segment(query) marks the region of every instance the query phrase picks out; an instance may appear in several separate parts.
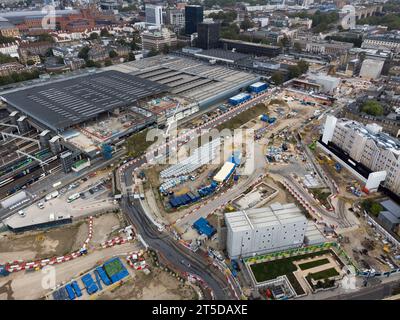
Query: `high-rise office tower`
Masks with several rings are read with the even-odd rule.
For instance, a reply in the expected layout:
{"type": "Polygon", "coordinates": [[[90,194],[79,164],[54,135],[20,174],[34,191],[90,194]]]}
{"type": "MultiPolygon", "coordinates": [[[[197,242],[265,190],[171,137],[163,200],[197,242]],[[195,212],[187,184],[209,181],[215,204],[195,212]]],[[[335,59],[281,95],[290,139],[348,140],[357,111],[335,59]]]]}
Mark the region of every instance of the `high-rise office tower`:
{"type": "Polygon", "coordinates": [[[163,23],[162,6],[158,5],[146,4],[145,7],[145,11],[146,23],[157,26],[161,26],[163,23]]]}
{"type": "Polygon", "coordinates": [[[203,22],[203,7],[199,5],[189,5],[185,7],[185,33],[189,35],[194,33],[197,32],[197,25],[202,22],[203,22]]]}
{"type": "Polygon", "coordinates": [[[198,47],[206,50],[209,49],[217,48],[219,46],[220,28],[220,23],[218,22],[203,22],[198,24],[197,30],[198,36],[197,41],[197,45],[198,47]]]}

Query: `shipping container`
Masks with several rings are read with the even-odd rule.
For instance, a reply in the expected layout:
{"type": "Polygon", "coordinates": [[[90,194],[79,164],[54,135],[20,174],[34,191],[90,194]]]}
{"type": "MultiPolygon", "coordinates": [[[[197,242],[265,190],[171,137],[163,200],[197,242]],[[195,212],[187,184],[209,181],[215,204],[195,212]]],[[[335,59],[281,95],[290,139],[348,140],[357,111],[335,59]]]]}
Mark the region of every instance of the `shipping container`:
{"type": "Polygon", "coordinates": [[[205,218],[201,217],[193,224],[193,228],[197,230],[200,235],[204,234],[209,238],[210,238],[216,233],[216,229],[211,225],[209,223],[205,218]]]}
{"type": "Polygon", "coordinates": [[[264,114],[260,116],[260,120],[264,122],[268,122],[269,120],[269,116],[266,114],[264,114]]]}
{"type": "Polygon", "coordinates": [[[100,277],[100,278],[104,284],[108,286],[111,285],[111,282],[109,278],[102,267],[97,267],[95,270],[100,277]]]}
{"type": "Polygon", "coordinates": [[[98,291],[98,288],[93,279],[91,275],[89,274],[85,274],[81,279],[89,295],[91,295],[98,291]]]}
{"type": "Polygon", "coordinates": [[[257,82],[249,86],[249,91],[255,93],[259,93],[267,89],[268,89],[268,84],[266,83],[261,82],[257,82]]]}
{"type": "Polygon", "coordinates": [[[70,300],[74,300],[76,297],[72,287],[70,284],[67,284],[65,287],[68,294],[68,296],[70,300]]]}
{"type": "Polygon", "coordinates": [[[252,98],[251,97],[249,94],[245,93],[241,93],[237,95],[232,97],[229,99],[229,103],[234,106],[237,105],[238,105],[252,98]]]}
{"type": "Polygon", "coordinates": [[[129,275],[129,273],[119,258],[113,258],[103,264],[103,268],[108,277],[110,278],[112,283],[115,283],[121,280],[129,275]]]}
{"type": "Polygon", "coordinates": [[[71,283],[73,290],[74,288],[75,293],[77,297],[81,297],[82,295],[81,289],[80,288],[77,282],[78,281],[74,281],[71,283]]]}

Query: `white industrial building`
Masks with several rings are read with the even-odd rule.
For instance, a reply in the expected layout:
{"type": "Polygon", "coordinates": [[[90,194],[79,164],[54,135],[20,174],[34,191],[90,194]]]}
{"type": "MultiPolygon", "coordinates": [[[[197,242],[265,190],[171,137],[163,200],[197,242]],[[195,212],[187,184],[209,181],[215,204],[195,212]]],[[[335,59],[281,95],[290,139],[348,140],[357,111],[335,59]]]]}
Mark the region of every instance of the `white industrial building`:
{"type": "Polygon", "coordinates": [[[360,163],[373,172],[371,172],[366,183],[366,188],[370,191],[375,191],[378,187],[380,182],[384,180],[384,186],[397,194],[400,194],[400,141],[382,132],[382,127],[376,124],[369,124],[365,126],[358,122],[346,119],[337,119],[336,117],[329,115],[326,120],[322,138],[322,142],[327,145],[330,143],[339,148],[349,157],[349,163],[353,164],[360,163]]]}
{"type": "Polygon", "coordinates": [[[234,163],[227,161],[229,162],[225,162],[221,169],[219,171],[214,177],[213,180],[219,183],[221,183],[225,181],[231,175],[234,170],[236,165],[234,163]]]}
{"type": "Polygon", "coordinates": [[[382,70],[384,65],[384,60],[372,59],[365,59],[362,64],[360,71],[360,75],[362,78],[369,79],[374,79],[372,80],[378,79],[381,75],[382,70]]]}
{"type": "Polygon", "coordinates": [[[321,91],[327,93],[332,94],[336,90],[340,83],[340,79],[335,77],[330,76],[321,74],[312,74],[308,76],[310,80],[321,86],[321,91]]]}
{"type": "Polygon", "coordinates": [[[269,207],[257,208],[228,213],[225,214],[225,220],[227,228],[227,250],[230,258],[246,257],[276,251],[299,247],[303,245],[308,223],[307,219],[298,207],[293,203],[287,204],[273,203],[269,207]]]}

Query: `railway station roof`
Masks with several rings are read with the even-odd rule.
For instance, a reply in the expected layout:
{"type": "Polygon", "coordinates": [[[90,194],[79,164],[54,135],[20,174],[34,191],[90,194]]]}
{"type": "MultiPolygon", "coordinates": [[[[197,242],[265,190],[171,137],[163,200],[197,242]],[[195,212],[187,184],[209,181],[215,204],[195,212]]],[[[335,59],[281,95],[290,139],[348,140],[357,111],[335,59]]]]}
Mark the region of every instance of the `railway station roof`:
{"type": "Polygon", "coordinates": [[[143,79],[136,76],[117,71],[112,70],[66,79],[24,89],[2,95],[2,97],[10,106],[47,127],[55,131],[62,131],[67,128],[94,118],[99,114],[122,107],[126,107],[141,99],[159,94],[168,91],[168,87],[150,80],[143,79]]]}

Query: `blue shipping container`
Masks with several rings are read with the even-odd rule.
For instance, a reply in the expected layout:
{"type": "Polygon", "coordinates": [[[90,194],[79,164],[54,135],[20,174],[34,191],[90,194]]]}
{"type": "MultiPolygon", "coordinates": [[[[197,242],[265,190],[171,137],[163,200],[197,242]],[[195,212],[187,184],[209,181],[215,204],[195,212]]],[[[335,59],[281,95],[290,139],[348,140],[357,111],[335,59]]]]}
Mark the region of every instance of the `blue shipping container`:
{"type": "Polygon", "coordinates": [[[68,294],[68,296],[70,300],[74,300],[76,298],[73,289],[70,284],[67,284],[65,287],[68,294]]]}
{"type": "Polygon", "coordinates": [[[203,218],[198,219],[193,225],[193,229],[194,227],[198,232],[200,234],[204,234],[209,238],[210,238],[216,233],[216,229],[212,226],[209,223],[206,219],[202,217],[203,218]]]}
{"type": "Polygon", "coordinates": [[[115,274],[112,277],[111,275],[111,279],[112,283],[115,283],[121,280],[129,275],[129,273],[126,269],[122,269],[119,273],[115,274]]]}
{"type": "Polygon", "coordinates": [[[232,105],[237,105],[246,101],[250,99],[252,97],[248,94],[242,93],[237,95],[233,97],[232,96],[229,100],[229,103],[232,105]]]}
{"type": "Polygon", "coordinates": [[[77,297],[81,297],[82,295],[81,289],[80,288],[77,282],[78,281],[73,281],[71,284],[74,290],[77,297]]]}
{"type": "Polygon", "coordinates": [[[98,288],[93,279],[91,275],[89,274],[86,275],[81,278],[81,279],[89,295],[90,295],[98,291],[98,288]]]}
{"type": "Polygon", "coordinates": [[[254,84],[249,86],[249,91],[251,92],[258,93],[263,91],[267,89],[268,88],[268,84],[266,83],[258,82],[254,84]]]}
{"type": "Polygon", "coordinates": [[[111,285],[111,282],[109,278],[106,273],[102,267],[97,267],[96,270],[95,270],[100,277],[103,283],[108,286],[109,285],[111,285]]]}

